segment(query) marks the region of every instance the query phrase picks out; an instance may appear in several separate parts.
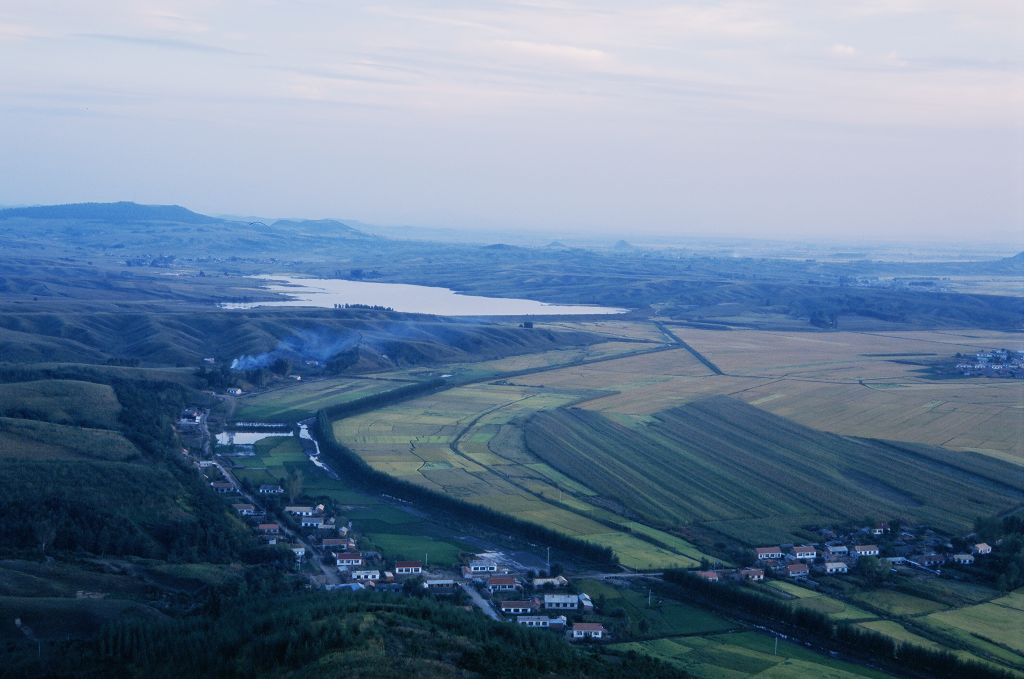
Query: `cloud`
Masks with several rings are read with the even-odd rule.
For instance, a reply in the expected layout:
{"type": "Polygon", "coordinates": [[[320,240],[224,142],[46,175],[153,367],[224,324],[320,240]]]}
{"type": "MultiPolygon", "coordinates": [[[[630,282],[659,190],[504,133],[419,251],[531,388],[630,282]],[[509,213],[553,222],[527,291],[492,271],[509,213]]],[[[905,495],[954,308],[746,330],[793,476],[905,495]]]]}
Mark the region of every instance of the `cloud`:
{"type": "Polygon", "coordinates": [[[609,54],[602,50],[562,44],[543,43],[520,40],[501,40],[495,41],[494,45],[527,55],[576,62],[587,62],[591,63],[604,61],[609,58],[609,54]]]}
{"type": "Polygon", "coordinates": [[[125,35],[94,33],[76,33],[73,37],[116,43],[211,54],[240,55],[251,55],[252,53],[232,49],[220,46],[177,38],[142,37],[125,35]]]}
{"type": "Polygon", "coordinates": [[[859,52],[856,48],[850,45],[841,43],[834,43],[830,49],[830,53],[835,56],[846,58],[857,56],[859,52]]]}

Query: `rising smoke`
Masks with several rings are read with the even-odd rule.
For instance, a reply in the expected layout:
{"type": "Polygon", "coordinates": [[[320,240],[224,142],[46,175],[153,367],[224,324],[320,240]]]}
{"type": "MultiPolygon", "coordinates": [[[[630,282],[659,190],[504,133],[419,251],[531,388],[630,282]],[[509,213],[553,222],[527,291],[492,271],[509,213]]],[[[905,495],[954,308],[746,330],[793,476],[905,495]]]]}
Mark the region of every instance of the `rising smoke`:
{"type": "Polygon", "coordinates": [[[342,335],[326,330],[300,330],[293,335],[280,341],[273,350],[261,354],[240,356],[232,361],[231,370],[250,370],[268,367],[278,358],[306,360],[311,359],[324,362],[339,354],[350,350],[360,344],[362,337],[361,333],[351,332],[342,335]]]}

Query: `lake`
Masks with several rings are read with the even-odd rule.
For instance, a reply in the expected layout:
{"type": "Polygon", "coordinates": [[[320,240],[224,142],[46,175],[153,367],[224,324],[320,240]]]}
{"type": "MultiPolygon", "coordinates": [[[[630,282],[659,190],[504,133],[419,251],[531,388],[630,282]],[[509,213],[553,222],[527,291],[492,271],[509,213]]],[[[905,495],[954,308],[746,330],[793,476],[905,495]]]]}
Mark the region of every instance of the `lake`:
{"type": "Polygon", "coordinates": [[[496,298],[460,294],[446,288],[406,284],[382,283],[336,279],[322,279],[306,278],[288,275],[254,277],[267,282],[263,288],[268,291],[286,294],[292,299],[243,303],[223,303],[221,307],[232,309],[250,309],[258,307],[310,307],[333,308],[337,305],[360,304],[388,307],[400,312],[429,314],[443,316],[464,316],[603,315],[625,313],[627,309],[595,306],[550,304],[528,299],[496,298]]]}

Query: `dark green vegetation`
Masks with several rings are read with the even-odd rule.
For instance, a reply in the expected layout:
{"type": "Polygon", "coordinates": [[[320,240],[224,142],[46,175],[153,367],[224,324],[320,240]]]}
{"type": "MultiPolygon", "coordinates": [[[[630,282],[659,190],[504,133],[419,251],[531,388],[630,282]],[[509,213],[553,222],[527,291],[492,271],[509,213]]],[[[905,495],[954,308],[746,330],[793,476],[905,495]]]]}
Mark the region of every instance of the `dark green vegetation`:
{"type": "Polygon", "coordinates": [[[994,666],[960,658],[949,650],[938,650],[908,643],[900,643],[885,635],[845,622],[837,621],[826,614],[775,600],[744,586],[724,586],[705,582],[694,574],[686,571],[670,571],[665,574],[666,592],[672,592],[681,598],[695,601],[742,618],[763,621],[819,643],[832,645],[869,658],[899,672],[913,676],[957,678],[967,676],[983,679],[1008,679],[1016,675],[994,666]]]}
{"type": "Polygon", "coordinates": [[[954,533],[968,531],[976,516],[996,514],[1024,503],[1024,481],[1017,466],[990,457],[934,447],[843,437],[810,429],[734,399],[715,397],[659,413],[648,423],[631,429],[592,411],[565,408],[538,413],[526,423],[527,448],[551,466],[600,493],[602,497],[657,525],[670,526],[698,523],[751,542],[769,543],[792,538],[800,526],[859,521],[867,517],[898,517],[954,533]]]}
{"type": "Polygon", "coordinates": [[[480,615],[426,599],[370,594],[312,594],[300,595],[277,593],[272,599],[261,596],[225,601],[213,611],[181,621],[130,620],[108,626],[96,641],[63,645],[57,644],[46,652],[43,662],[36,661],[34,643],[9,656],[0,675],[24,677],[53,674],[92,677],[312,677],[335,676],[376,678],[439,677],[595,677],[656,679],[687,676],[665,664],[642,657],[620,658],[571,647],[556,636],[484,619],[480,615]]]}

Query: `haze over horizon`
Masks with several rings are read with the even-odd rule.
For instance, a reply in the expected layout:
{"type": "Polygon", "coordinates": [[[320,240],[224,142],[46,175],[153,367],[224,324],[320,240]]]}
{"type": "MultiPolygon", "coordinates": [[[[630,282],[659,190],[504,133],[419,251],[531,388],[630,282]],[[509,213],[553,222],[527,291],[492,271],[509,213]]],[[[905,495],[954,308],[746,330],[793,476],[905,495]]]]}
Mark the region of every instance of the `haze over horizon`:
{"type": "Polygon", "coordinates": [[[349,218],[376,224],[415,224],[484,232],[515,229],[572,234],[715,236],[1008,242],[1021,243],[1024,225],[1024,9],[1015,1],[871,0],[848,7],[781,1],[585,3],[551,1],[418,3],[410,0],[339,7],[320,2],[164,2],[111,0],[99,8],[63,0],[44,4],[15,0],[0,7],[0,53],[11,67],[0,73],[0,204],[122,200],[180,204],[204,213],[349,218]]]}

